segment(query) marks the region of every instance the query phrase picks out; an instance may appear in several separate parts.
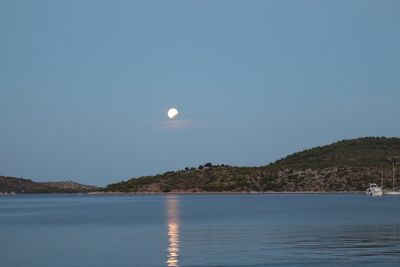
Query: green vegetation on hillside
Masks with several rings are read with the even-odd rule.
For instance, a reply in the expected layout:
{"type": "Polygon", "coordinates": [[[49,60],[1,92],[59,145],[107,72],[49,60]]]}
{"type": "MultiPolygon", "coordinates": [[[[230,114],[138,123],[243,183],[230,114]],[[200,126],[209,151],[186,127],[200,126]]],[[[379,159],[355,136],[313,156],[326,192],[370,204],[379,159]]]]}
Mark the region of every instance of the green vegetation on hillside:
{"type": "Polygon", "coordinates": [[[290,155],[266,166],[256,167],[234,167],[226,165],[215,165],[207,163],[196,168],[192,167],[177,171],[172,171],[157,175],[130,179],[130,180],[108,185],[105,190],[115,192],[219,192],[228,191],[232,192],[255,191],[259,192],[272,191],[278,192],[285,191],[363,191],[370,182],[380,183],[382,167],[385,180],[385,186],[390,186],[391,168],[391,161],[400,161],[400,138],[369,137],[342,141],[329,145],[310,149],[290,155]]]}
{"type": "Polygon", "coordinates": [[[329,145],[310,149],[290,155],[283,159],[276,161],[275,164],[281,167],[286,166],[293,168],[295,167],[304,168],[315,168],[338,167],[343,166],[362,167],[381,166],[381,163],[387,163],[393,158],[399,158],[400,154],[400,139],[398,138],[370,137],[355,139],[345,140],[329,145]]]}
{"type": "Polygon", "coordinates": [[[64,182],[34,182],[29,179],[18,178],[14,177],[0,176],[0,193],[12,193],[10,192],[19,193],[84,193],[98,190],[98,187],[92,186],[84,185],[68,181],[64,182]]]}

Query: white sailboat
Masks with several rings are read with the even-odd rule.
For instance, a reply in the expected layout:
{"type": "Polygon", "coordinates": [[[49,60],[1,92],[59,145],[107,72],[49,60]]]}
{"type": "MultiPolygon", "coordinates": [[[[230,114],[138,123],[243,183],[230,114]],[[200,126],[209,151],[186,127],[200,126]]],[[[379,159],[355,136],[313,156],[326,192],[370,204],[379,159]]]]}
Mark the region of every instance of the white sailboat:
{"type": "Polygon", "coordinates": [[[394,189],[390,190],[385,190],[384,193],[386,195],[400,195],[400,189],[394,189]]]}
{"type": "Polygon", "coordinates": [[[395,163],[393,160],[392,165],[392,185],[393,185],[391,190],[385,190],[384,193],[386,195],[400,195],[400,189],[398,188],[397,187],[397,183],[395,173],[395,163]]]}

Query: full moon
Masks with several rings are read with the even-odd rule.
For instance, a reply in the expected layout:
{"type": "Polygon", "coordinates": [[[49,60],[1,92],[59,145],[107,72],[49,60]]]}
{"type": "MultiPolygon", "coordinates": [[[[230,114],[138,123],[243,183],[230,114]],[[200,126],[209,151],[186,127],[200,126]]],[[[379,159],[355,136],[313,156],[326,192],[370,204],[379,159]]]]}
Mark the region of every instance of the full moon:
{"type": "Polygon", "coordinates": [[[170,119],[172,119],[176,117],[179,113],[177,109],[175,108],[171,108],[169,109],[167,114],[170,119]]]}

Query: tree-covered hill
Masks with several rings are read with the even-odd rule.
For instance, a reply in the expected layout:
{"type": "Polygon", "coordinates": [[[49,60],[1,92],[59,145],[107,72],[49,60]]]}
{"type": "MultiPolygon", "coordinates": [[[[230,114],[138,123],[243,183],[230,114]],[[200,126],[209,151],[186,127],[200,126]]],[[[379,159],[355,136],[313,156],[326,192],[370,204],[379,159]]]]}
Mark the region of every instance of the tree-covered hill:
{"type": "Polygon", "coordinates": [[[252,191],[262,192],[271,191],[279,192],[286,191],[292,192],[299,191],[321,191],[325,192],[346,191],[364,191],[370,182],[380,183],[383,169],[383,174],[385,186],[391,186],[391,161],[400,161],[400,138],[367,137],[358,139],[346,140],[324,146],[310,149],[290,155],[266,166],[256,167],[239,167],[224,165],[215,165],[208,163],[195,168],[186,167],[184,170],[172,171],[157,175],[135,178],[117,183],[108,185],[105,190],[115,192],[216,192],[229,191],[233,192],[252,191]]]}
{"type": "Polygon", "coordinates": [[[336,167],[345,166],[360,167],[381,166],[381,163],[386,163],[392,159],[400,156],[400,138],[368,137],[342,141],[321,147],[317,147],[290,155],[283,159],[276,161],[275,165],[292,167],[309,168],[315,168],[336,167]]]}
{"type": "Polygon", "coordinates": [[[16,177],[0,176],[0,193],[12,193],[10,192],[19,193],[84,193],[98,190],[98,188],[94,186],[83,185],[69,181],[61,182],[35,182],[29,179],[17,178],[16,177]]]}

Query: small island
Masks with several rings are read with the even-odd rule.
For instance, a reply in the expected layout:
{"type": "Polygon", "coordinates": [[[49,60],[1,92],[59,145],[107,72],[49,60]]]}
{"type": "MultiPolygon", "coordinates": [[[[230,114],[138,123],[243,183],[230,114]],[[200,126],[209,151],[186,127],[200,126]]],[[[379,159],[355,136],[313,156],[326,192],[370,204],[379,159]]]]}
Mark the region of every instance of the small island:
{"type": "Polygon", "coordinates": [[[50,193],[85,193],[95,191],[100,189],[95,186],[85,185],[77,183],[71,181],[55,182],[35,182],[29,179],[19,178],[16,177],[0,176],[0,194],[21,194],[50,193]]]}

